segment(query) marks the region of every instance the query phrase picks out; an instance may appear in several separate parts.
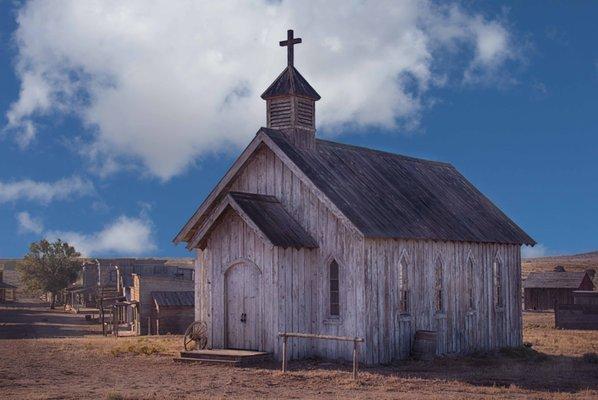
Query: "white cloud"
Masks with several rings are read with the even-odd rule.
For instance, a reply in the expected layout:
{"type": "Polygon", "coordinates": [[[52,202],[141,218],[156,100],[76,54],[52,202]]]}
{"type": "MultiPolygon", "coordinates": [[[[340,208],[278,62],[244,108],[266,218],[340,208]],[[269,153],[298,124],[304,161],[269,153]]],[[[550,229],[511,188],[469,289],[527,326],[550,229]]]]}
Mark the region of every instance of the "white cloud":
{"type": "Polygon", "coordinates": [[[23,234],[30,233],[40,234],[44,230],[43,224],[40,219],[35,218],[31,216],[28,212],[19,212],[16,216],[18,223],[18,231],[23,234]]]}
{"type": "Polygon", "coordinates": [[[0,204],[11,201],[24,200],[35,201],[43,203],[48,203],[54,200],[63,200],[74,197],[78,197],[88,195],[94,192],[93,184],[89,181],[76,176],[69,178],[65,178],[52,182],[39,182],[28,179],[10,182],[0,182],[0,204]]]}
{"type": "Polygon", "coordinates": [[[522,249],[522,258],[537,258],[544,257],[549,255],[549,251],[547,247],[542,244],[537,244],[533,247],[529,246],[523,246],[522,249]]]}
{"type": "Polygon", "coordinates": [[[445,7],[426,0],[409,2],[387,1],[236,1],[197,2],[145,1],[65,1],[29,1],[19,10],[15,37],[18,50],[16,70],[21,82],[20,96],[7,113],[8,129],[14,131],[23,147],[35,138],[37,117],[54,113],[75,113],[89,128],[80,151],[95,163],[95,170],[102,174],[112,173],[132,163],[163,179],[171,178],[206,153],[224,151],[247,142],[265,120],[265,107],[259,95],[284,67],[286,52],[276,44],[285,37],[287,27],[293,27],[304,42],[296,51],[296,65],[324,98],[318,104],[318,124],[324,128],[377,126],[384,128],[417,126],[430,87],[444,84],[453,64],[459,65],[461,79],[472,81],[492,77],[513,55],[511,35],[503,23],[470,13],[455,5],[445,7]]]}
{"type": "Polygon", "coordinates": [[[69,231],[53,231],[46,234],[49,239],[55,239],[59,238],[67,242],[83,255],[90,256],[106,254],[133,255],[145,254],[156,249],[152,234],[152,224],[147,218],[133,218],[125,216],[120,216],[119,218],[99,231],[92,233],[84,233],[69,231]]]}
{"type": "Polygon", "coordinates": [[[54,182],[42,182],[30,180],[29,179],[9,182],[0,182],[0,204],[7,202],[21,200],[37,201],[43,203],[48,203],[55,200],[61,200],[88,195],[94,192],[94,185],[89,181],[76,176],[68,178],[64,178],[54,182]]]}

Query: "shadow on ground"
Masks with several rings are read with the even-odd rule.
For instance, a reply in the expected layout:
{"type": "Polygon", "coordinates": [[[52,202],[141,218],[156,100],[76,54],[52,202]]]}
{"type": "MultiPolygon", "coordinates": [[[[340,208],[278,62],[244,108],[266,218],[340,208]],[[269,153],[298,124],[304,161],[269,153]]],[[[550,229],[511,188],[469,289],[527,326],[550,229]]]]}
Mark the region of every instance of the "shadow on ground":
{"type": "Polygon", "coordinates": [[[21,339],[44,338],[72,337],[83,336],[98,333],[100,327],[85,320],[84,315],[80,315],[65,313],[62,309],[50,310],[48,303],[22,302],[17,302],[13,303],[5,303],[0,306],[0,339],[21,339]]]}
{"type": "MultiPolygon", "coordinates": [[[[476,386],[509,388],[516,387],[533,391],[576,393],[587,390],[598,390],[598,364],[588,362],[581,357],[567,356],[554,356],[536,352],[534,356],[517,355],[500,353],[479,355],[472,357],[445,357],[426,362],[422,361],[406,360],[389,365],[372,367],[360,367],[360,379],[362,384],[373,385],[380,381],[395,378],[399,379],[452,382],[456,384],[462,383],[476,386]]],[[[345,372],[349,378],[352,370],[351,364],[346,363],[342,364],[318,360],[308,360],[304,361],[290,361],[289,370],[292,374],[303,375],[308,378],[311,372],[327,370],[345,372]]],[[[280,369],[280,364],[272,362],[267,365],[260,365],[259,367],[273,370],[280,369]]]]}

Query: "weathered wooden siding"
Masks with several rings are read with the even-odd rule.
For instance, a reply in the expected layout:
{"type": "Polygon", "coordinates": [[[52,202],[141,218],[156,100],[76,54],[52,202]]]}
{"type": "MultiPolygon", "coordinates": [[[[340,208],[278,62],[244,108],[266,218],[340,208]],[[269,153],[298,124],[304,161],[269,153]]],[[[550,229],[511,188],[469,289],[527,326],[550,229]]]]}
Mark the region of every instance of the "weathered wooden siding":
{"type": "MultiPolygon", "coordinates": [[[[252,158],[227,190],[273,195],[277,197],[294,218],[317,240],[319,247],[313,250],[275,247],[264,241],[232,211],[228,212],[210,234],[206,249],[197,253],[196,279],[196,318],[207,321],[210,328],[209,346],[216,348],[224,346],[224,270],[237,260],[244,259],[255,263],[262,272],[261,296],[263,317],[262,350],[272,352],[278,359],[280,350],[277,332],[289,331],[349,336],[365,336],[364,308],[363,239],[338,218],[316,195],[307,182],[303,181],[281,162],[273,152],[263,146],[252,158]],[[341,304],[341,319],[337,321],[328,319],[328,294],[327,263],[334,258],[340,264],[341,304]]],[[[327,358],[351,358],[352,345],[344,342],[318,341],[297,339],[291,341],[289,354],[293,358],[316,356],[327,358]]]]}
{"type": "Polygon", "coordinates": [[[154,304],[151,314],[152,321],[160,321],[154,326],[153,330],[159,328],[159,332],[155,332],[158,334],[184,334],[188,326],[194,321],[193,314],[193,307],[171,307],[158,309],[154,304]]]}
{"type": "Polygon", "coordinates": [[[573,304],[573,293],[574,289],[546,288],[524,288],[524,308],[527,310],[554,310],[556,304],[573,304]]]}
{"type": "MultiPolygon", "coordinates": [[[[366,342],[360,354],[363,363],[378,364],[408,357],[416,329],[438,330],[438,353],[459,353],[521,344],[520,247],[509,245],[382,239],[364,239],[317,197],[309,182],[303,181],[267,148],[263,147],[257,151],[227,189],[276,196],[289,212],[318,243],[319,247],[313,250],[275,247],[262,239],[232,211],[224,215],[210,234],[205,251],[198,251],[196,271],[196,318],[207,321],[210,328],[209,346],[216,348],[225,346],[224,273],[229,266],[239,260],[248,260],[258,266],[262,272],[261,300],[263,324],[260,349],[271,352],[279,359],[280,345],[277,332],[288,331],[366,337],[366,342]],[[334,257],[340,265],[341,293],[341,320],[328,319],[328,263],[334,257]],[[400,289],[399,261],[403,254],[407,258],[411,296],[411,311],[409,316],[400,315],[398,309],[400,289]],[[494,307],[492,265],[497,254],[503,267],[504,307],[494,307]],[[434,269],[437,256],[443,261],[444,312],[436,314],[434,299],[434,269]],[[475,310],[470,310],[466,287],[467,261],[470,255],[474,261],[475,310]]],[[[295,358],[314,356],[349,359],[351,355],[350,343],[307,340],[291,340],[290,357],[295,358]]]]}
{"type": "Polygon", "coordinates": [[[367,240],[365,246],[365,265],[367,312],[365,316],[367,322],[365,351],[367,364],[385,363],[408,357],[416,330],[434,330],[438,332],[438,353],[465,353],[473,351],[520,345],[522,340],[520,262],[520,247],[515,245],[481,244],[458,242],[445,242],[402,240],[367,240]],[[408,280],[410,284],[411,304],[409,315],[401,315],[399,311],[400,279],[399,264],[402,256],[406,257],[408,265],[408,280]],[[503,269],[504,307],[495,307],[494,301],[493,260],[498,255],[503,269]],[[438,256],[443,262],[443,293],[444,313],[436,313],[434,299],[435,265],[438,256]],[[468,257],[474,260],[474,279],[475,309],[470,311],[466,276],[468,257]]]}

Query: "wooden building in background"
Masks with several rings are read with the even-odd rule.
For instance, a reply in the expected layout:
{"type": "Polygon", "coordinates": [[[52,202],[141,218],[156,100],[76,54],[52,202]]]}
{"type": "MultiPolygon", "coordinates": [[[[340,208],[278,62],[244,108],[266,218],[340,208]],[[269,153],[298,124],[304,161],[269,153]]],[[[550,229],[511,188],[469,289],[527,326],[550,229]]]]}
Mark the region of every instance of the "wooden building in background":
{"type": "Polygon", "coordinates": [[[0,269],[0,303],[8,302],[12,302],[16,301],[16,293],[17,287],[4,281],[4,273],[3,269],[0,269]]]}
{"type": "Polygon", "coordinates": [[[194,320],[194,290],[187,291],[157,291],[151,293],[152,299],[151,319],[155,321],[156,329],[155,334],[182,334],[194,320]]]}
{"type": "Polygon", "coordinates": [[[565,305],[574,304],[574,291],[594,291],[594,285],[588,271],[566,271],[563,267],[557,266],[554,271],[536,272],[531,272],[526,278],[524,282],[524,308],[527,310],[554,310],[556,304],[565,305]]]}
{"type": "MultiPolygon", "coordinates": [[[[288,65],[261,97],[266,101],[267,127],[261,129],[174,239],[196,252],[195,319],[208,323],[208,347],[264,350],[280,360],[279,331],[365,338],[359,354],[361,361],[372,365],[409,357],[416,330],[437,331],[437,354],[460,353],[522,345],[520,245],[536,243],[450,164],[317,139],[315,103],[321,98],[292,64],[292,30],[284,44],[290,44],[288,65]]],[[[317,357],[351,359],[352,343],[308,339],[289,342],[289,353],[292,358],[317,357]]]]}
{"type": "Polygon", "coordinates": [[[185,279],[179,279],[173,276],[163,275],[147,275],[133,274],[133,284],[130,289],[130,297],[128,301],[134,305],[130,318],[131,322],[131,331],[139,335],[152,334],[159,334],[164,332],[177,333],[184,333],[185,328],[193,321],[194,310],[193,305],[189,306],[188,293],[194,291],[194,281],[185,279]],[[179,312],[179,321],[173,319],[169,307],[173,308],[173,312],[179,312]],[[183,329],[179,329],[184,325],[183,329]]]}

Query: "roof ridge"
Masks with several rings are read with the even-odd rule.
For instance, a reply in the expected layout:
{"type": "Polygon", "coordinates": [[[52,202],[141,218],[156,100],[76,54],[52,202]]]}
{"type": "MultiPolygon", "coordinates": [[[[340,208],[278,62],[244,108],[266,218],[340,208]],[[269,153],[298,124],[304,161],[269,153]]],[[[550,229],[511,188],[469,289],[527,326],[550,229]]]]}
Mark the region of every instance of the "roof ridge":
{"type": "Polygon", "coordinates": [[[449,163],[440,161],[420,158],[405,155],[397,153],[393,153],[388,151],[350,144],[328,140],[316,138],[316,143],[346,148],[353,150],[366,151],[392,157],[402,158],[403,160],[415,162],[419,162],[429,164],[436,164],[442,166],[449,167],[454,169],[453,165],[449,163]]]}

